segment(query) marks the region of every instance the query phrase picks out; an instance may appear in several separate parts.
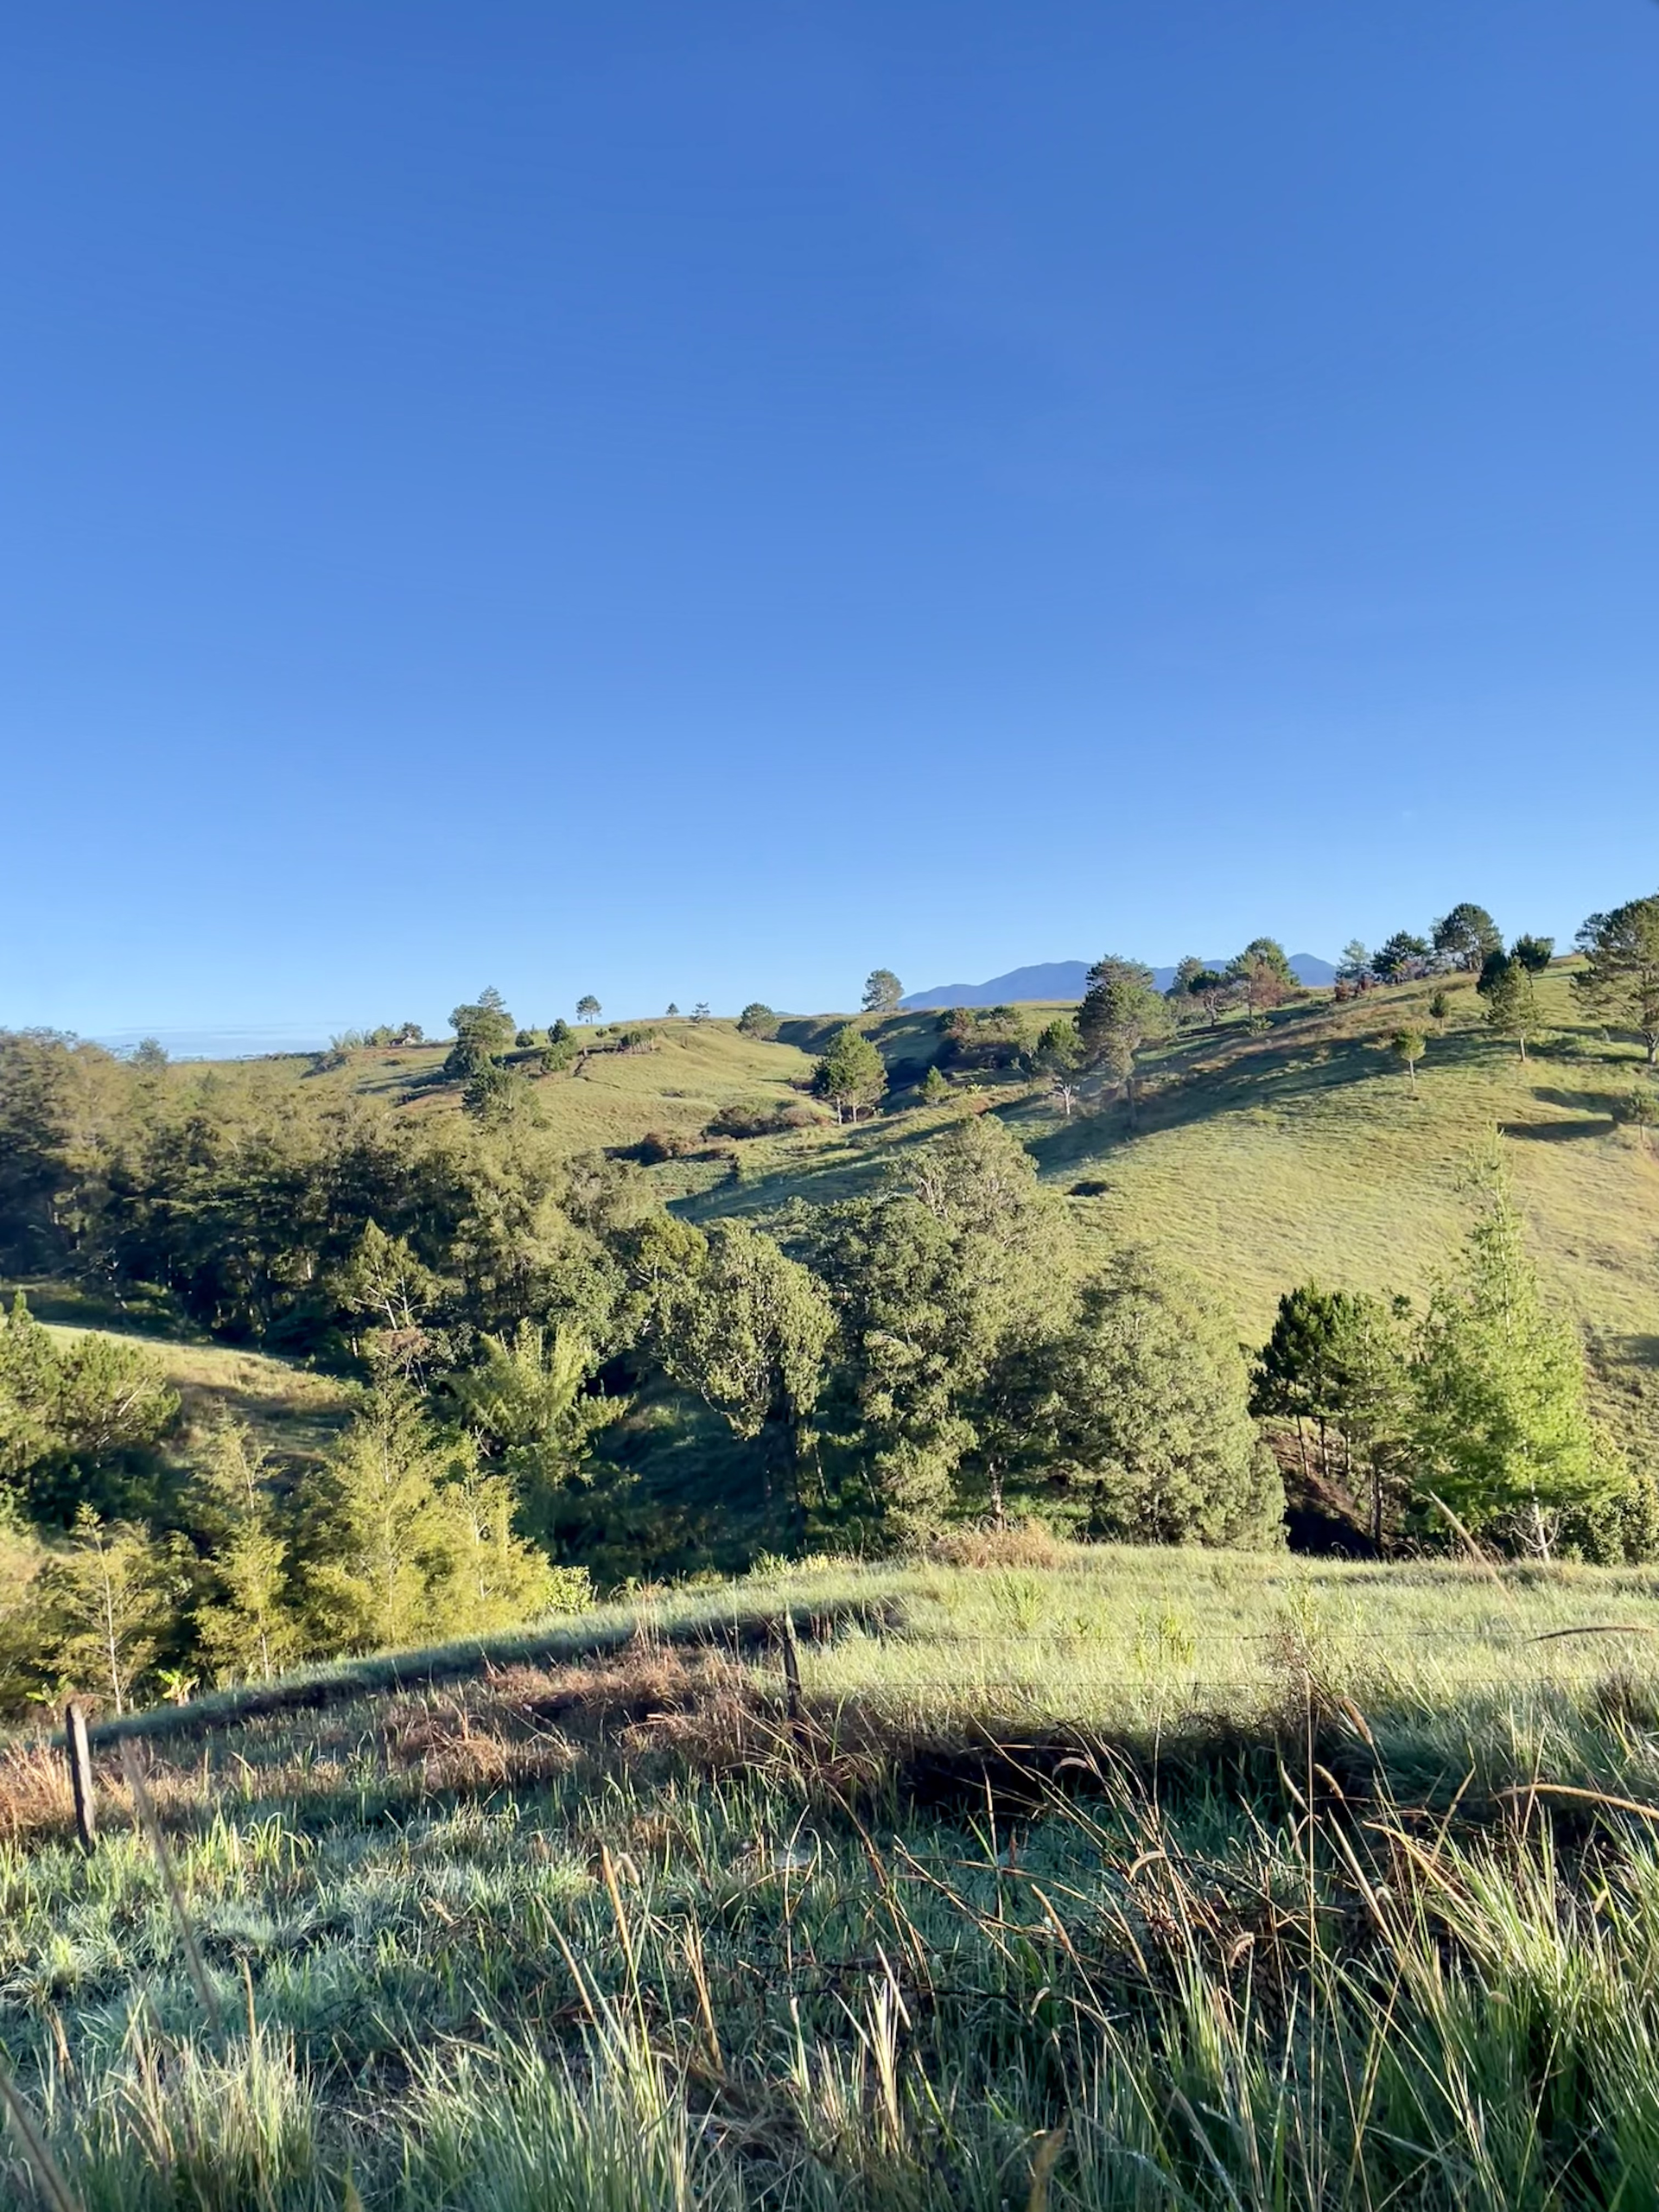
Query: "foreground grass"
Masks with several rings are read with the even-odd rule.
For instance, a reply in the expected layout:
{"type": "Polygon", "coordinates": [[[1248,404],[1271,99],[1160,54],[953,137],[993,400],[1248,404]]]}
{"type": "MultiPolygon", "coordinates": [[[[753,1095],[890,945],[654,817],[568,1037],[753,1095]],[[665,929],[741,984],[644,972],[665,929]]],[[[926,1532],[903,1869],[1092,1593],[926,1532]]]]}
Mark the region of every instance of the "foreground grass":
{"type": "MultiPolygon", "coordinates": [[[[144,1752],[218,2022],[194,1984],[159,1869],[101,1752],[106,1840],[89,1862],[69,1845],[56,1755],[19,1739],[0,1787],[0,2036],[81,2207],[634,2208],[1166,2207],[1652,2205],[1659,2160],[1659,1712],[1646,1686],[1659,1580],[1637,1573],[1389,1570],[1185,1554],[1067,1553],[1044,1565],[1017,1552],[962,1565],[811,1572],[659,1599],[509,1645],[363,1663],[310,1681],[304,1705],[232,1700],[150,1719],[144,1752]],[[792,1719],[771,1625],[787,1610],[799,1624],[803,1700],[792,1719]]],[[[29,2201],[14,2137],[10,2189],[29,2201]]]]}

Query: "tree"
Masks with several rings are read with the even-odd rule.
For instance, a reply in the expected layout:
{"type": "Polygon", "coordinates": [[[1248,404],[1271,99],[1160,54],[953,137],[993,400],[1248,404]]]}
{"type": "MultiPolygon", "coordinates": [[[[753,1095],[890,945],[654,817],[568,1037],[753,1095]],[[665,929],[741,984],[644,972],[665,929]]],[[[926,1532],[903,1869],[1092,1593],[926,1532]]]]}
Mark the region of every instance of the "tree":
{"type": "Polygon", "coordinates": [[[475,1363],[443,1377],[444,1393],[508,1478],[531,1531],[544,1535],[553,1517],[557,1498],[578,1476],[590,1456],[594,1436],[627,1414],[631,1402],[626,1395],[595,1395],[588,1389],[600,1364],[590,1344],[576,1328],[552,1330],[524,1319],[511,1336],[484,1334],[475,1363]]]}
{"type": "Polygon", "coordinates": [[[950,1095],[950,1083],[938,1063],[930,1063],[921,1085],[921,1096],[925,1103],[931,1106],[939,1104],[950,1095]]]}
{"type": "Polygon", "coordinates": [[[1151,971],[1141,963],[1108,955],[1089,969],[1085,995],[1075,1020],[1084,1058],[1103,1070],[1111,1083],[1122,1087],[1132,1120],[1135,1113],[1134,1079],[1137,1054],[1147,1042],[1168,1035],[1173,1022],[1167,1004],[1154,987],[1151,971]]]}
{"type": "Polygon", "coordinates": [[[441,1295],[440,1279],[415,1256],[406,1236],[390,1236],[371,1218],[348,1262],[333,1280],[331,1288],[340,1310],[351,1319],[366,1323],[358,1343],[363,1357],[372,1369],[386,1368],[410,1375],[421,1366],[433,1344],[426,1319],[441,1295]]]}
{"type": "Polygon", "coordinates": [[[694,1023],[700,1024],[707,1021],[710,1017],[710,1007],[708,1001],[698,1001],[694,1004],[690,1019],[694,1023]]]}
{"type": "Polygon", "coordinates": [[[1336,980],[1344,984],[1354,987],[1363,987],[1371,977],[1371,957],[1363,942],[1354,938],[1344,947],[1336,969],[1336,980]]]}
{"type": "Polygon", "coordinates": [[[1407,1067],[1414,1095],[1415,1091],[1415,1066],[1427,1050],[1427,1039],[1421,1030],[1405,1028],[1395,1032],[1390,1040],[1390,1052],[1407,1067]]]}
{"type": "Polygon", "coordinates": [[[1064,1331],[1075,1307],[1076,1243],[1065,1203],[1039,1183],[1032,1157],[994,1116],[980,1116],[915,1151],[905,1184],[887,1197],[851,1202],[834,1216],[822,1260],[847,1347],[841,1383],[854,1402],[846,1417],[857,1476],[852,1493],[869,1493],[876,1513],[872,1541],[912,1542],[955,1513],[986,1510],[998,1517],[1020,1444],[1035,1425],[1026,1402],[1039,1348],[1064,1331]]]}
{"type": "Polygon", "coordinates": [[[1297,978],[1279,941],[1267,937],[1258,937],[1249,944],[1230,965],[1230,971],[1240,980],[1245,980],[1251,970],[1258,968],[1268,971],[1288,995],[1298,988],[1297,978]]]}
{"type": "Polygon", "coordinates": [[[1470,902],[1460,902],[1433,924],[1433,949],[1446,965],[1478,975],[1488,954],[1502,946],[1502,938],[1494,920],[1486,909],[1470,902]]]}
{"type": "Polygon", "coordinates": [[[1283,949],[1277,941],[1263,936],[1254,940],[1228,964],[1227,976],[1243,989],[1252,1018],[1280,1004],[1300,988],[1283,949]]]}
{"type": "Polygon", "coordinates": [[[1538,1019],[1533,976],[1522,963],[1500,951],[1488,955],[1477,988],[1484,1001],[1486,1024],[1497,1034],[1516,1039],[1522,1060],[1527,1062],[1529,1039],[1537,1034],[1538,1019]]]}
{"type": "Polygon", "coordinates": [[[1245,1363],[1225,1328],[1148,1268],[1140,1255],[1128,1255],[1084,1293],[1078,1319],[1052,1354],[1054,1429],[1038,1493],[1091,1536],[1139,1541],[1266,1544],[1277,1541],[1283,1516],[1283,1487],[1250,1419],[1245,1363]]]}
{"type": "Polygon", "coordinates": [[[300,1628],[288,1599],[288,1530],[271,1489],[270,1459],[245,1425],[225,1418],[211,1431],[196,1465],[192,1500],[194,1529],[207,1545],[204,1591],[194,1609],[194,1623],[203,1654],[222,1681],[256,1676],[265,1681],[301,1650],[300,1628]]]}
{"type": "Polygon", "coordinates": [[[875,1046],[855,1024],[849,1023],[837,1033],[827,1053],[817,1062],[814,1080],[815,1089],[833,1104],[838,1123],[847,1115],[855,1122],[861,1109],[873,1109],[887,1090],[886,1067],[875,1046]]]}
{"type": "Polygon", "coordinates": [[[665,1019],[672,1019],[678,1018],[679,1010],[676,1002],[671,1001],[666,1009],[665,1019]]]}
{"type": "Polygon", "coordinates": [[[585,994],[577,1001],[575,1011],[578,1020],[584,1022],[590,1022],[598,1019],[602,1011],[601,1003],[593,994],[585,994]]]}
{"type": "Polygon", "coordinates": [[[141,1523],[104,1521],[85,1506],[76,1517],[72,1544],[53,1556],[38,1580],[42,1643],[58,1670],[71,1684],[109,1696],[118,1716],[126,1712],[161,1652],[163,1640],[175,1621],[182,1581],[175,1548],[157,1543],[141,1523]]]}
{"type": "Polygon", "coordinates": [[[450,1023],[456,1040],[446,1063],[446,1071],[453,1077],[466,1077],[486,1064],[498,1061],[512,1046],[518,1027],[499,990],[487,986],[476,1001],[460,1004],[451,1012],[450,1023]]]}
{"type": "Polygon", "coordinates": [[[1553,962],[1555,941],[1551,938],[1522,934],[1516,939],[1510,950],[1510,957],[1529,974],[1535,976],[1546,972],[1553,962]]]}
{"type": "MultiPolygon", "coordinates": [[[[389,1381],[379,1385],[325,1466],[305,1487],[302,1543],[302,1586],[313,1638],[321,1649],[361,1652],[440,1639],[479,1627],[477,1584],[467,1578],[476,1548],[477,1456],[467,1444],[447,1441],[431,1429],[412,1391],[389,1381]]],[[[551,1586],[545,1561],[516,1538],[508,1537],[509,1556],[518,1581],[510,1605],[497,1605],[490,1625],[504,1625],[537,1609],[540,1591],[551,1586]]]]}
{"type": "Polygon", "coordinates": [[[696,1263],[673,1282],[663,1321],[662,1355],[666,1373],[722,1416],[736,1438],[760,1443],[762,1475],[768,1503],[779,1481],[787,1484],[791,1532],[798,1539],[802,1528],[801,1471],[810,1445],[809,1426],[821,1389],[825,1353],[834,1331],[834,1316],[823,1288],[805,1267],[786,1256],[772,1237],[745,1222],[718,1223],[709,1230],[696,1263]]]}
{"type": "Polygon", "coordinates": [[[752,1001],[744,1007],[739,1018],[738,1027],[742,1033],[764,1040],[771,1040],[776,1037],[779,1026],[779,1017],[770,1007],[760,1001],[752,1001]]]}
{"type": "Polygon", "coordinates": [[[157,1039],[147,1036],[134,1047],[130,1055],[130,1063],[134,1068],[148,1074],[156,1074],[165,1070],[169,1064],[169,1056],[157,1039]]]}
{"type": "Polygon", "coordinates": [[[1407,931],[1395,931],[1372,957],[1371,971],[1384,983],[1398,983],[1419,974],[1431,950],[1426,940],[1407,931]]]}
{"type": "Polygon", "coordinates": [[[1281,1294],[1271,1333],[1252,1370],[1249,1409],[1257,1418],[1287,1420],[1294,1426],[1304,1478],[1310,1477],[1306,1426],[1312,1421],[1318,1433],[1320,1475],[1329,1476],[1327,1431],[1340,1414],[1342,1373],[1337,1347],[1344,1294],[1327,1292],[1311,1281],[1281,1294]]]}
{"type": "Polygon", "coordinates": [[[897,975],[888,969],[878,968],[871,972],[865,983],[861,1002],[861,1009],[868,1013],[887,1014],[898,1009],[902,995],[902,985],[897,975]]]}
{"type": "Polygon", "coordinates": [[[1573,979],[1575,988],[1608,1025],[1630,1029],[1643,1040],[1649,1065],[1659,1063],[1659,893],[1587,918],[1575,939],[1586,961],[1584,968],[1573,979]]]}
{"type": "Polygon", "coordinates": [[[1050,1023],[1039,1034],[1033,1050],[1033,1060],[1038,1070],[1046,1077],[1050,1089],[1060,1103],[1065,1117],[1069,1119],[1077,1096],[1073,1077],[1084,1057],[1083,1042],[1075,1021],[1061,1017],[1050,1023]]]}
{"type": "Polygon", "coordinates": [[[1332,1478],[1331,1438],[1335,1433],[1343,1442],[1342,1473],[1351,1485],[1357,1473],[1370,1489],[1368,1519],[1374,1542],[1383,1539],[1386,1495],[1395,1481],[1407,1431],[1409,1395],[1407,1352],[1400,1330],[1408,1310],[1403,1300],[1386,1300],[1352,1291],[1327,1292],[1310,1282],[1283,1294],[1271,1334],[1251,1372],[1251,1411],[1262,1420],[1289,1420],[1295,1428],[1304,1479],[1310,1478],[1306,1427],[1316,1429],[1321,1478],[1332,1478]]]}
{"type": "Polygon", "coordinates": [[[533,1096],[529,1079],[516,1068],[488,1060],[471,1071],[462,1087],[461,1105],[466,1115],[493,1128],[506,1125],[531,1110],[533,1096]]]}
{"type": "Polygon", "coordinates": [[[1189,978],[1187,988],[1190,995],[1202,1004],[1208,1021],[1213,1026],[1218,1020],[1224,1007],[1239,988],[1227,974],[1211,968],[1201,967],[1189,978]]]}
{"type": "Polygon", "coordinates": [[[9,1310],[0,1309],[0,1483],[12,1483],[35,1518],[67,1522],[83,1503],[123,1503],[122,1471],[137,1471],[176,1420],[181,1402],[156,1357],[139,1344],[97,1332],[62,1340],[34,1319],[20,1291],[9,1310]]]}
{"type": "Polygon", "coordinates": [[[1583,1354],[1572,1325],[1549,1312],[1541,1298],[1504,1161],[1496,1141],[1477,1171],[1477,1214],[1459,1265],[1435,1285],[1413,1360],[1416,1406],[1413,1440],[1421,1498],[1448,1506],[1471,1530],[1504,1522],[1520,1540],[1547,1547],[1552,1519],[1565,1511],[1586,1508],[1618,1490],[1626,1477],[1618,1452],[1587,1411],[1583,1354]]]}
{"type": "Polygon", "coordinates": [[[1205,963],[1197,956],[1188,955],[1179,960],[1166,996],[1173,1009],[1178,1022],[1184,1017],[1195,1018],[1194,1001],[1198,995],[1194,988],[1198,978],[1207,973],[1205,963]]]}

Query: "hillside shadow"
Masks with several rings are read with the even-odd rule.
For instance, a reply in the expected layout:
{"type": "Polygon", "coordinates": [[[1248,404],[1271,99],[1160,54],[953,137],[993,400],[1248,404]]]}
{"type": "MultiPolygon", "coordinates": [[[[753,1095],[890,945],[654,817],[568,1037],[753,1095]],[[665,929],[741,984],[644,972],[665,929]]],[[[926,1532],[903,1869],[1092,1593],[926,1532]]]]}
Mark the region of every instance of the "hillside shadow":
{"type": "Polygon", "coordinates": [[[1628,1098],[1628,1094],[1599,1090],[1571,1090],[1543,1084],[1533,1085],[1532,1094],[1540,1103],[1583,1113],[1605,1116],[1610,1122],[1617,1119],[1618,1113],[1628,1098]]]}
{"type": "Polygon", "coordinates": [[[1508,1138],[1553,1143],[1586,1139],[1599,1139],[1607,1135],[1607,1127],[1599,1121],[1580,1118],[1569,1121],[1559,1120],[1542,1122],[1500,1122],[1498,1126],[1502,1135],[1508,1138]]]}

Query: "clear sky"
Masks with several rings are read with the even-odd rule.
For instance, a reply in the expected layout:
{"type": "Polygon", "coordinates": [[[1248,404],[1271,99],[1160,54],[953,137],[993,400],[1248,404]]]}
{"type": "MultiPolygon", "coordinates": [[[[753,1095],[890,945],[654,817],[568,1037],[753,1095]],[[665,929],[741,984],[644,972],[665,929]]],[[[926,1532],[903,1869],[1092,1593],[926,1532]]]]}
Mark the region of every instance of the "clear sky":
{"type": "Polygon", "coordinates": [[[842,0],[577,6],[550,0],[62,3],[0,25],[0,1023],[264,1033],[442,1015],[488,981],[538,1023],[593,990],[609,1011],[848,1005],[878,962],[918,987],[1047,958],[1222,951],[1262,931],[1326,955],[1475,897],[1510,927],[1554,931],[1659,882],[1659,13],[1652,0],[842,0]]]}

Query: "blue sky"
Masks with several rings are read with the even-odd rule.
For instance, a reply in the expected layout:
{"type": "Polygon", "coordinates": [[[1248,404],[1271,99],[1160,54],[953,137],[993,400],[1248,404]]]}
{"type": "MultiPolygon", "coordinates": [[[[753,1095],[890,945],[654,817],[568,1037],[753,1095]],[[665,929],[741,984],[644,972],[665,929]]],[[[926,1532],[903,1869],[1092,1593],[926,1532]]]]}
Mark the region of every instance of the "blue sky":
{"type": "Polygon", "coordinates": [[[279,1033],[444,1013],[488,980],[537,1022],[591,990],[619,1014],[680,1003],[846,1006],[877,962],[918,987],[1049,958],[1223,950],[1262,931],[1326,954],[1477,897],[1510,926],[1569,934],[1585,912],[1659,883],[1659,16],[1652,0],[1185,0],[617,5],[67,5],[0,26],[0,804],[5,820],[0,1022],[279,1033]]]}

